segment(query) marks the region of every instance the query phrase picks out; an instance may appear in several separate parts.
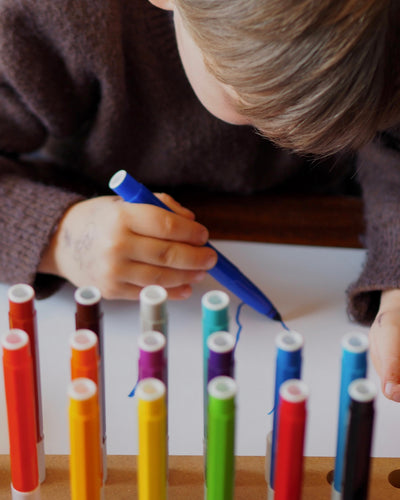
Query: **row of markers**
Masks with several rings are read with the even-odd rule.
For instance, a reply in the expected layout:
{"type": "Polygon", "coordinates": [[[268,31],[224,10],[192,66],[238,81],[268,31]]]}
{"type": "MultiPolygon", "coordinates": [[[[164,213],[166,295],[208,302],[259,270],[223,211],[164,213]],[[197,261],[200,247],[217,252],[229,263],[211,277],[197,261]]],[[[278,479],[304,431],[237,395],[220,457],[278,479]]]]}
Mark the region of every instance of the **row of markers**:
{"type": "MultiPolygon", "coordinates": [[[[96,500],[102,498],[107,474],[107,464],[101,295],[94,286],[76,289],[76,329],[71,338],[71,382],[68,389],[70,430],[70,488],[72,500],[96,500]]],[[[9,288],[9,331],[2,340],[4,377],[9,431],[11,467],[11,488],[13,500],[40,500],[40,483],[45,480],[45,462],[36,317],[33,289],[29,285],[19,284],[9,288]]],[[[168,384],[168,335],[167,292],[160,286],[150,286],[143,289],[140,296],[140,334],[138,340],[138,383],[135,394],[138,401],[138,445],[137,475],[139,500],[162,500],[167,498],[168,456],[167,402],[168,384]]],[[[235,402],[237,387],[234,377],[234,354],[237,340],[229,332],[229,296],[223,291],[210,291],[202,297],[204,389],[205,498],[209,500],[230,500],[234,498],[235,459],[235,402]]],[[[275,405],[273,427],[267,438],[266,476],[269,500],[297,500],[301,498],[308,388],[301,378],[303,338],[298,332],[288,330],[278,335],[276,340],[275,405]]],[[[332,499],[367,499],[370,457],[376,389],[366,377],[368,340],[364,334],[358,332],[344,336],[342,343],[342,366],[336,459],[332,499]]]]}

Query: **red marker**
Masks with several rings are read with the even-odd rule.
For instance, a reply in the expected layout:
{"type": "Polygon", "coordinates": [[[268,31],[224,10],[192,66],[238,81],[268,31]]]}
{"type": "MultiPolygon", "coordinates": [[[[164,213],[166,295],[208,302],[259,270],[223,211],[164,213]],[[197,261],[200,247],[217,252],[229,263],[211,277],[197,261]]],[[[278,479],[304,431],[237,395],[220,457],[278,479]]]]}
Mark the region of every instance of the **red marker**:
{"type": "Polygon", "coordinates": [[[12,329],[2,340],[4,378],[8,423],[10,450],[11,476],[11,487],[13,500],[40,500],[40,488],[38,472],[34,391],[33,362],[28,334],[18,329],[12,329]]]}
{"type": "Polygon", "coordinates": [[[31,353],[33,361],[34,394],[36,421],[36,434],[39,480],[41,484],[45,479],[46,472],[45,467],[45,457],[43,427],[41,388],[39,353],[37,335],[37,323],[35,305],[34,303],[35,293],[32,287],[26,284],[17,284],[10,287],[8,291],[9,307],[9,323],[10,329],[20,329],[26,332],[29,338],[31,353]]]}
{"type": "Polygon", "coordinates": [[[278,409],[278,426],[274,491],[274,500],[300,500],[302,487],[303,475],[303,458],[305,435],[306,413],[306,404],[309,392],[307,386],[303,381],[296,379],[290,379],[282,384],[280,388],[280,399],[278,409]]]}

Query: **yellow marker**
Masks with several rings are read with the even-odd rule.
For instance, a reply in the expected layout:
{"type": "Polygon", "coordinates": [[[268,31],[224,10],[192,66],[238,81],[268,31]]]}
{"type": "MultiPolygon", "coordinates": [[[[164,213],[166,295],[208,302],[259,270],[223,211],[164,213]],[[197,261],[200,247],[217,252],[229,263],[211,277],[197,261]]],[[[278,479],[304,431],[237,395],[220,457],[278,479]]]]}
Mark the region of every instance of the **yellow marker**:
{"type": "Polygon", "coordinates": [[[165,500],[167,497],[167,414],[165,393],[166,393],[164,382],[154,378],[146,378],[139,382],[136,391],[136,395],[138,399],[138,419],[139,439],[138,468],[137,472],[138,482],[138,500],[165,500]]]}
{"type": "Polygon", "coordinates": [[[70,383],[68,391],[69,401],[70,443],[70,476],[71,500],[100,500],[102,496],[100,431],[100,416],[96,384],[88,378],[76,378],[70,383]]]}

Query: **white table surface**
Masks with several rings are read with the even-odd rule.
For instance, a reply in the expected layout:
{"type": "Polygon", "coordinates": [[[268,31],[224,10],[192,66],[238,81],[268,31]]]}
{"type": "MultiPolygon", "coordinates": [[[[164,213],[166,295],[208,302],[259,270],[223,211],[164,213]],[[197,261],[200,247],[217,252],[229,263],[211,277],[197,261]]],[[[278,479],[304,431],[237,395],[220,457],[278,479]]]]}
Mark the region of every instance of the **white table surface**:
{"type": "MultiPolygon", "coordinates": [[[[364,250],[220,241],[213,241],[215,245],[261,288],[278,308],[289,327],[301,333],[305,339],[303,354],[303,378],[310,387],[306,442],[306,456],[335,456],[341,354],[341,337],[350,331],[369,331],[349,321],[346,314],[345,289],[359,274],[364,257],[364,250]]],[[[201,296],[207,291],[221,288],[209,275],[201,284],[195,286],[192,298],[182,302],[168,301],[169,328],[169,454],[202,455],[203,449],[201,296]]],[[[264,317],[245,306],[241,313],[242,333],[236,352],[236,374],[239,390],[237,401],[237,442],[236,451],[238,455],[264,455],[266,435],[272,425],[272,415],[267,414],[273,408],[275,357],[275,337],[282,329],[281,325],[264,317]]],[[[137,454],[136,400],[128,397],[137,377],[137,337],[139,333],[138,302],[103,301],[104,324],[108,454],[137,454]]],[[[69,338],[75,327],[74,287],[66,285],[51,298],[36,302],[38,321],[45,442],[46,454],[65,454],[69,452],[66,390],[70,374],[69,364],[70,360],[69,338]]],[[[373,456],[396,457],[400,455],[400,435],[398,431],[400,405],[387,400],[378,390],[373,451],[373,456]]],[[[0,391],[0,453],[8,453],[7,421],[1,372],[0,391]]],[[[7,285],[0,284],[0,331],[6,332],[8,328],[7,285]]],[[[236,335],[237,327],[235,317],[239,300],[231,295],[231,332],[236,335]]],[[[370,362],[368,376],[379,385],[379,380],[370,362]]]]}

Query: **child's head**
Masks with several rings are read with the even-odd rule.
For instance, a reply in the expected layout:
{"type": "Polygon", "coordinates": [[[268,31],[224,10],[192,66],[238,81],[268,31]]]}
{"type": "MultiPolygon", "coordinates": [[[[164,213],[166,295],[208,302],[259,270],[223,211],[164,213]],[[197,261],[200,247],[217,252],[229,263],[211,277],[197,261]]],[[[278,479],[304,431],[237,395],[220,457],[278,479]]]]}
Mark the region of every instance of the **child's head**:
{"type": "Polygon", "coordinates": [[[389,25],[391,0],[151,0],[156,4],[174,8],[179,49],[188,77],[198,97],[213,114],[232,123],[248,123],[254,125],[261,133],[281,146],[300,152],[326,154],[350,147],[356,148],[371,139],[377,130],[387,126],[394,107],[396,91],[398,107],[398,81],[391,80],[389,25]]]}

